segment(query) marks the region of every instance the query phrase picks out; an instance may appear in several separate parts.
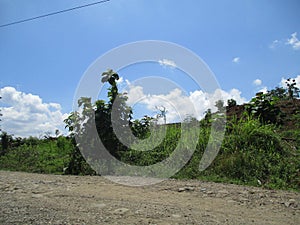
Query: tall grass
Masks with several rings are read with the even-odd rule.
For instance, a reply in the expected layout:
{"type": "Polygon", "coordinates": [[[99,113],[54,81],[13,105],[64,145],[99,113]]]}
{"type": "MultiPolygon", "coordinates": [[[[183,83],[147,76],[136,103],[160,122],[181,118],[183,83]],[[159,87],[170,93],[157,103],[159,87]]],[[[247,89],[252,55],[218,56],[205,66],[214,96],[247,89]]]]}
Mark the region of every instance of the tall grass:
{"type": "MultiPolygon", "coordinates": [[[[285,188],[300,189],[299,170],[300,166],[299,147],[297,150],[294,143],[287,144],[281,137],[281,135],[278,131],[276,126],[272,125],[262,125],[259,120],[248,117],[238,121],[234,120],[229,121],[227,125],[227,130],[221,148],[217,157],[207,170],[201,172],[196,170],[199,159],[198,153],[193,157],[183,170],[178,173],[175,177],[182,178],[203,178],[218,181],[223,181],[253,185],[261,185],[272,188],[285,188]]],[[[203,152],[203,144],[208,140],[203,140],[200,135],[199,144],[197,150],[200,154],[203,152]]]]}
{"type": "Polygon", "coordinates": [[[132,165],[142,166],[146,166],[154,164],[164,160],[164,159],[168,158],[175,148],[176,148],[181,137],[181,129],[175,126],[157,126],[154,130],[153,128],[148,140],[143,140],[133,144],[129,150],[122,153],[121,158],[123,162],[128,163],[132,165]]]}
{"type": "Polygon", "coordinates": [[[44,173],[49,173],[62,174],[65,168],[68,164],[70,160],[70,154],[73,148],[70,140],[64,137],[60,137],[56,140],[39,140],[37,139],[35,143],[29,142],[23,144],[17,147],[9,149],[9,151],[4,156],[0,157],[0,169],[5,170],[23,171],[27,172],[44,173]]]}
{"type": "MultiPolygon", "coordinates": [[[[262,124],[260,120],[248,116],[238,120],[233,118],[227,122],[225,136],[217,156],[209,167],[203,171],[199,171],[199,166],[210,136],[212,127],[210,121],[200,121],[200,128],[196,126],[188,126],[182,129],[185,124],[180,125],[176,124],[156,127],[151,130],[151,134],[147,135],[145,140],[133,143],[130,148],[120,153],[120,160],[127,164],[139,166],[149,166],[167,159],[173,156],[174,152],[179,152],[175,158],[174,163],[186,165],[172,177],[182,179],[198,179],[227,182],[268,187],[269,188],[295,189],[300,190],[300,140],[299,129],[289,130],[282,130],[274,125],[262,124]]],[[[63,174],[64,168],[68,167],[67,172],[71,174],[94,174],[92,169],[85,162],[72,140],[64,137],[60,137],[56,140],[42,140],[28,141],[18,147],[10,148],[5,155],[0,157],[0,169],[44,173],[50,173],[63,174]]],[[[164,173],[163,169],[157,173],[164,173]]]]}

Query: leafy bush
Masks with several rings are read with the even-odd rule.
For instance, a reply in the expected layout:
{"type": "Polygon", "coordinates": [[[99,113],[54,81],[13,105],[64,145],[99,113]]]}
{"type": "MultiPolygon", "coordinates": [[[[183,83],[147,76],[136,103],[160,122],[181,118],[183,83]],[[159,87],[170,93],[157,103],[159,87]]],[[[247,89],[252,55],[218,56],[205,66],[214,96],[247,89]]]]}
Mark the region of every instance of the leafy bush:
{"type": "Polygon", "coordinates": [[[64,174],[81,175],[95,175],[96,173],[86,161],[76,144],[74,137],[72,139],[72,147],[70,152],[68,156],[69,156],[69,161],[67,167],[65,167],[64,172],[64,174]]]}
{"type": "Polygon", "coordinates": [[[300,188],[299,184],[296,178],[299,168],[299,156],[298,158],[293,154],[291,146],[287,145],[282,140],[274,125],[263,125],[256,119],[249,118],[247,121],[242,120],[235,124],[231,133],[226,134],[220,153],[213,164],[210,170],[214,173],[227,178],[240,180],[245,183],[254,184],[261,184],[268,187],[287,188],[300,188]]]}
{"type": "Polygon", "coordinates": [[[69,154],[72,147],[70,140],[65,137],[60,137],[56,140],[42,140],[30,138],[30,140],[25,140],[23,145],[18,146],[10,149],[4,156],[0,157],[0,169],[30,172],[45,173],[51,173],[62,174],[65,168],[68,164],[69,158],[69,154]]]}

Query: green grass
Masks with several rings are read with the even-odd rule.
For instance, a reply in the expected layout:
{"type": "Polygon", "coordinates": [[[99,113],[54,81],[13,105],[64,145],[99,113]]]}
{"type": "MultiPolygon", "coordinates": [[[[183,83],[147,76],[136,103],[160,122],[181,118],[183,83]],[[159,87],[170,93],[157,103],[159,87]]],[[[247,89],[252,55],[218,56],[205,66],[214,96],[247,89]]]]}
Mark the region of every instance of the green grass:
{"type": "MultiPolygon", "coordinates": [[[[182,133],[180,125],[168,125],[165,133],[162,127],[156,129],[147,141],[134,144],[131,149],[121,152],[121,160],[126,163],[133,165],[144,166],[151,165],[161,161],[169,157],[177,147],[182,153],[187,152],[196,146],[195,152],[186,165],[172,177],[179,179],[197,179],[209,181],[230,183],[264,187],[275,189],[287,189],[300,190],[300,136],[299,129],[289,130],[285,130],[274,125],[264,125],[257,119],[247,117],[238,121],[233,119],[228,121],[225,136],[218,154],[210,166],[205,171],[199,171],[199,164],[207,145],[211,129],[210,123],[202,121],[200,131],[193,127],[189,128],[187,133],[182,133]],[[149,151],[140,151],[140,149],[146,149],[149,151]],[[163,138],[157,138],[163,135],[163,138]]],[[[74,147],[74,143],[69,139],[65,137],[60,137],[56,140],[41,140],[37,139],[25,140],[24,143],[16,147],[10,147],[6,153],[0,157],[0,169],[40,173],[46,173],[63,174],[64,168],[69,167],[69,173],[74,174],[93,174],[93,172],[80,155],[80,151],[74,147]]],[[[185,156],[181,156],[183,161],[185,156]]]]}
{"type": "Polygon", "coordinates": [[[71,141],[64,137],[60,137],[56,140],[36,140],[36,143],[25,143],[17,147],[12,148],[8,150],[6,154],[0,157],[0,169],[5,170],[21,171],[39,173],[45,173],[62,174],[65,168],[68,164],[70,160],[69,155],[73,148],[71,141]]]}
{"type": "Polygon", "coordinates": [[[199,155],[203,152],[200,147],[197,149],[198,153],[190,161],[179,173],[174,176],[177,178],[187,178],[204,179],[217,182],[219,181],[258,186],[275,189],[295,189],[300,190],[299,168],[300,168],[299,148],[296,141],[288,143],[281,138],[281,134],[274,125],[262,125],[257,119],[247,118],[246,120],[234,121],[229,122],[227,131],[219,153],[211,165],[205,171],[201,172],[197,170],[200,159],[199,155]]]}

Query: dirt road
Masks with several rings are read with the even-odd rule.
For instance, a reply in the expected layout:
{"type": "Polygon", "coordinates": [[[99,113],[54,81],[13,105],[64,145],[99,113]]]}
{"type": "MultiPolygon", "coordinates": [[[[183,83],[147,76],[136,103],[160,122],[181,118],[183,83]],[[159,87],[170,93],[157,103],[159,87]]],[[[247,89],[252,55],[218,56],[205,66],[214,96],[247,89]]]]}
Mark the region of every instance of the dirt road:
{"type": "Polygon", "coordinates": [[[274,191],[251,187],[195,181],[184,181],[168,180],[155,185],[135,187],[119,185],[99,176],[67,176],[34,174],[0,171],[0,224],[120,224],[253,224],[300,224],[300,193],[283,191],[274,191]]]}

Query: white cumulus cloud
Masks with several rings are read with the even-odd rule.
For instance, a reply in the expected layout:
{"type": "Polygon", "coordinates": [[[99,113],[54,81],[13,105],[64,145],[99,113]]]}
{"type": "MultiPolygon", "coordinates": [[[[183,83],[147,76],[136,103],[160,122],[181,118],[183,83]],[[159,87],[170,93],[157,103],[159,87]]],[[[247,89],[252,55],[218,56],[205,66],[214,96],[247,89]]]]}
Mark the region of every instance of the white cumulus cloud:
{"type": "Polygon", "coordinates": [[[268,88],[265,86],[261,88],[257,91],[260,92],[261,92],[265,94],[268,92],[268,88]]]}
{"type": "Polygon", "coordinates": [[[163,66],[168,66],[169,67],[176,68],[177,66],[175,62],[171,60],[167,59],[160,59],[162,60],[158,60],[158,63],[163,66]]]}
{"type": "Polygon", "coordinates": [[[291,34],[291,38],[287,39],[286,44],[291,45],[294,50],[300,50],[300,42],[298,38],[297,37],[297,33],[295,32],[291,34]]]}
{"type": "Polygon", "coordinates": [[[226,105],[228,99],[235,99],[238,104],[242,104],[246,102],[246,99],[243,98],[240,91],[236,89],[233,89],[228,92],[218,89],[213,93],[206,93],[201,90],[197,90],[189,93],[186,93],[179,88],[175,88],[166,94],[144,94],[143,87],[131,85],[128,91],[128,101],[129,105],[133,106],[136,104],[140,104],[147,111],[153,112],[156,111],[156,107],[164,106],[167,110],[167,123],[178,122],[182,121],[187,115],[200,119],[204,117],[207,110],[210,109],[214,112],[218,109],[215,106],[215,102],[219,100],[223,100],[226,105]]]}
{"type": "Polygon", "coordinates": [[[255,79],[253,82],[253,83],[255,86],[259,86],[263,83],[262,82],[260,79],[255,79]]]}
{"type": "Polygon", "coordinates": [[[238,57],[234,57],[232,60],[233,63],[239,63],[240,62],[240,58],[238,57]]]}
{"type": "Polygon", "coordinates": [[[268,89],[267,86],[263,86],[262,84],[262,80],[258,79],[255,79],[252,83],[255,87],[256,85],[255,91],[254,89],[255,93],[261,92],[266,93],[267,93],[268,89]]]}
{"type": "Polygon", "coordinates": [[[64,129],[64,125],[63,121],[68,115],[61,112],[61,108],[60,104],[56,103],[44,103],[41,98],[37,95],[35,95],[18,91],[13,87],[4,87],[0,89],[1,103],[2,107],[1,108],[2,117],[1,128],[5,131],[16,136],[26,137],[31,136],[38,136],[43,134],[46,132],[53,132],[57,129],[61,131],[62,133],[66,133],[64,129]]]}
{"type": "Polygon", "coordinates": [[[129,88],[129,90],[127,94],[128,98],[127,102],[130,106],[131,105],[135,104],[139,102],[144,98],[145,98],[145,95],[143,91],[143,87],[139,86],[130,85],[129,88]]]}
{"type": "Polygon", "coordinates": [[[215,106],[216,101],[221,100],[223,100],[225,105],[227,104],[227,100],[232,99],[236,100],[237,104],[242,104],[246,102],[245,98],[241,97],[241,92],[237,89],[232,89],[228,92],[220,89],[216,89],[214,93],[206,93],[200,90],[196,91],[190,93],[190,98],[196,108],[197,114],[196,118],[199,119],[203,118],[204,115],[208,108],[209,109],[213,110],[211,111],[214,112],[218,109],[215,106]]]}

